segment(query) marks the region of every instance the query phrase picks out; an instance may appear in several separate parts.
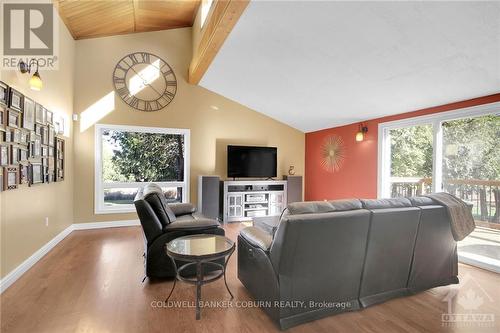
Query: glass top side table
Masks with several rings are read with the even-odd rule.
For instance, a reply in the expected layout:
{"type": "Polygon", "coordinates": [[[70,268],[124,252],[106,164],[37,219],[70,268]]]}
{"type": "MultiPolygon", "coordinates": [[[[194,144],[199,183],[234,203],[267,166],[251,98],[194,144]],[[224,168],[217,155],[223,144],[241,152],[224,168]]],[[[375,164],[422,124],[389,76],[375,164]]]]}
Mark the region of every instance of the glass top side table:
{"type": "Polygon", "coordinates": [[[176,274],[172,288],[166,300],[167,302],[174,291],[177,280],[196,285],[196,319],[200,320],[201,286],[219,279],[224,276],[224,283],[232,299],[233,295],[228,287],[226,277],[226,266],[231,256],[235,249],[235,243],[226,237],[218,235],[203,234],[179,237],[166,244],[165,249],[167,254],[171,260],[176,274]],[[196,265],[196,278],[182,276],[182,273],[185,269],[196,265]],[[209,267],[218,273],[204,278],[203,269],[204,267],[209,267]],[[187,262],[187,263],[177,268],[175,260],[179,260],[187,262]],[[215,261],[223,258],[223,264],[215,261]]]}

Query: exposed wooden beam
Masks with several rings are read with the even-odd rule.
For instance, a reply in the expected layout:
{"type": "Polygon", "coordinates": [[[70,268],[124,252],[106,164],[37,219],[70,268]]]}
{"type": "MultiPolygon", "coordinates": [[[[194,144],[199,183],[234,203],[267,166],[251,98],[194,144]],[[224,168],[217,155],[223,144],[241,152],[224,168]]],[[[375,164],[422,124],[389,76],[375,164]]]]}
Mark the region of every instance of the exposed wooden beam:
{"type": "Polygon", "coordinates": [[[247,6],[250,0],[214,0],[213,7],[210,11],[203,28],[202,35],[198,47],[193,55],[189,70],[188,81],[192,84],[198,84],[223,44],[247,6]]]}

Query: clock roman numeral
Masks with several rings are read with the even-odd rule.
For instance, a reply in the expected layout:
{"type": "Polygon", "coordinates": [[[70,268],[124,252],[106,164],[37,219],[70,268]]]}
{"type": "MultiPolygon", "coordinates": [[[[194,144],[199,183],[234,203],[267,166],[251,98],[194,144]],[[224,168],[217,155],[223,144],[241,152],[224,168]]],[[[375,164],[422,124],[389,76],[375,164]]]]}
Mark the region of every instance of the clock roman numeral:
{"type": "Polygon", "coordinates": [[[166,77],[171,74],[173,74],[173,72],[170,68],[168,71],[164,72],[162,71],[163,76],[166,77]]]}
{"type": "Polygon", "coordinates": [[[139,58],[138,60],[138,55],[139,54],[135,53],[133,54],[129,57],[132,62],[132,65],[135,65],[140,63],[139,58]]]}
{"type": "Polygon", "coordinates": [[[125,78],[123,77],[116,77],[115,75],[114,80],[115,84],[121,84],[125,85],[125,78]]]}
{"type": "Polygon", "coordinates": [[[129,103],[128,103],[131,107],[136,108],[138,108],[139,103],[139,99],[134,96],[133,96],[129,103]]]}
{"type": "Polygon", "coordinates": [[[166,82],[167,86],[177,86],[177,82],[175,81],[169,80],[171,81],[167,80],[166,82]]]}
{"type": "MultiPolygon", "coordinates": [[[[118,69],[124,72],[127,72],[128,69],[122,66],[120,62],[116,67],[116,69],[118,69]]],[[[127,65],[128,67],[128,64],[127,65]]]]}
{"type": "Polygon", "coordinates": [[[152,102],[145,102],[145,111],[150,111],[154,110],[152,108],[152,102]]]}
{"type": "Polygon", "coordinates": [[[117,88],[117,93],[123,98],[127,98],[131,95],[130,94],[126,86],[122,87],[118,89],[117,88]]]}
{"type": "Polygon", "coordinates": [[[171,100],[174,98],[175,94],[168,91],[165,91],[164,94],[164,96],[170,97],[168,98],[171,100]]]}
{"type": "Polygon", "coordinates": [[[141,55],[144,63],[151,63],[150,58],[150,54],[148,53],[142,52],[141,55]]]}

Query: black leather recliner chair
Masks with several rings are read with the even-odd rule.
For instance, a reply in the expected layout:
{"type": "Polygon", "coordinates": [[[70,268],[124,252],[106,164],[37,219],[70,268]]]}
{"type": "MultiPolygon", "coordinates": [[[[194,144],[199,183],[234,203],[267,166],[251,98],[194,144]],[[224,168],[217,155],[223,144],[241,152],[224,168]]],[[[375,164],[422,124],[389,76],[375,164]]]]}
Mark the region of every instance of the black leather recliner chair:
{"type": "MultiPolygon", "coordinates": [[[[147,277],[161,278],[172,277],[176,275],[170,259],[165,252],[165,244],[174,239],[182,236],[196,234],[210,234],[225,235],[225,231],[220,226],[218,221],[206,218],[203,215],[196,213],[193,205],[188,203],[182,203],[168,204],[161,188],[155,184],[149,184],[139,190],[134,200],[134,202],[143,231],[145,246],[145,273],[147,277]]],[[[177,268],[185,262],[178,261],[177,268]]],[[[183,274],[190,274],[187,269],[183,274]]],[[[191,274],[195,274],[194,269],[191,274]]]]}

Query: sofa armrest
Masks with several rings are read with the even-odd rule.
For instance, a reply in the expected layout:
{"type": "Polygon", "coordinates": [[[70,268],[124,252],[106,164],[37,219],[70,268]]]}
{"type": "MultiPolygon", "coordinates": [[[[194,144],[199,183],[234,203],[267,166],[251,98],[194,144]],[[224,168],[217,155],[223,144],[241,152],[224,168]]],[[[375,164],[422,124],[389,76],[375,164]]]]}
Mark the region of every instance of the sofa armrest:
{"type": "Polygon", "coordinates": [[[211,228],[216,228],[220,226],[219,222],[215,220],[206,218],[200,219],[176,220],[163,228],[163,232],[169,232],[173,230],[203,230],[211,228]]]}
{"type": "Polygon", "coordinates": [[[173,212],[175,216],[178,216],[195,213],[196,209],[191,203],[170,203],[172,204],[168,204],[168,205],[173,212]]]}
{"type": "Polygon", "coordinates": [[[261,229],[254,227],[247,227],[240,231],[240,235],[247,241],[252,245],[258,247],[267,252],[271,246],[272,240],[272,236],[261,229]]]}

